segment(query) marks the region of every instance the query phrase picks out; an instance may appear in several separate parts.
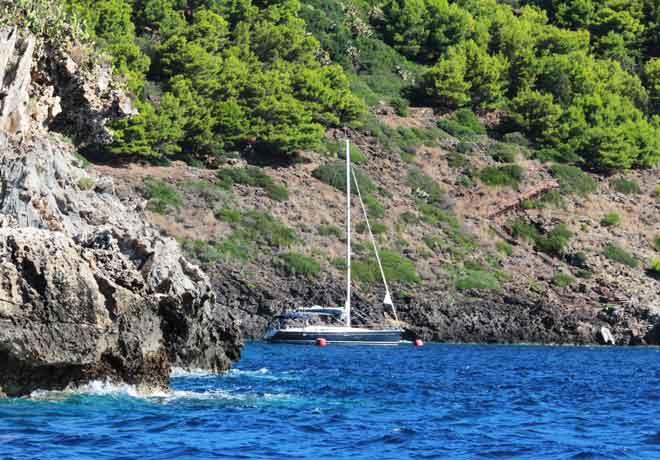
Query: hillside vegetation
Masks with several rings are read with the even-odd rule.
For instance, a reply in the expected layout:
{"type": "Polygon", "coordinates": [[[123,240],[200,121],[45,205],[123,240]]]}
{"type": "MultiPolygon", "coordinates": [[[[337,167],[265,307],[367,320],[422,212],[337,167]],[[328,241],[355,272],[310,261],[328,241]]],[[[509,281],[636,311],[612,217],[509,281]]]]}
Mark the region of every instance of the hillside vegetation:
{"type": "MultiPolygon", "coordinates": [[[[499,137],[512,132],[522,132],[537,149],[537,157],[578,164],[590,169],[611,170],[653,166],[660,160],[660,67],[658,37],[660,8],[655,0],[569,0],[555,1],[435,0],[172,0],[60,0],[75,20],[105,53],[139,99],[140,115],[115,124],[115,141],[108,151],[113,154],[160,158],[179,157],[191,160],[250,151],[268,159],[319,146],[326,128],[349,126],[373,130],[367,107],[386,100],[404,115],[409,102],[433,107],[440,112],[466,107],[481,113],[493,112],[492,134],[499,137]]],[[[21,0],[8,7],[34,27],[29,10],[43,1],[21,0]]]]}

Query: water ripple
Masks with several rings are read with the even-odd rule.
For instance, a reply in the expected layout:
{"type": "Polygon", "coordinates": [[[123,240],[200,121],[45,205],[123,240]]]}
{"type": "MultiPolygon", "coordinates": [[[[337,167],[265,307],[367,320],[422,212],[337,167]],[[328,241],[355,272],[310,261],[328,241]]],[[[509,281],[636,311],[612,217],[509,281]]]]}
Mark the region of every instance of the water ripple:
{"type": "Polygon", "coordinates": [[[172,371],[172,391],[148,391],[131,386],[97,382],[56,392],[36,391],[30,397],[0,401],[0,460],[125,459],[317,459],[505,459],[660,459],[660,425],[658,414],[660,364],[657,349],[430,345],[423,348],[307,347],[250,344],[237,368],[223,375],[196,369],[172,371]]]}

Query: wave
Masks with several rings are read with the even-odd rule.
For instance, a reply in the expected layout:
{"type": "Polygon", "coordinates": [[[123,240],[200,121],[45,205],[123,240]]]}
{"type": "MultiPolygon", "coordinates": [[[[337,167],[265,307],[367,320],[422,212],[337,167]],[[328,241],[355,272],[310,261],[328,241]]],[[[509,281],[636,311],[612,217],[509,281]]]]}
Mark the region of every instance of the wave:
{"type": "Polygon", "coordinates": [[[249,377],[260,377],[265,376],[271,374],[268,368],[264,367],[256,370],[234,369],[230,369],[227,374],[228,376],[235,377],[240,377],[244,376],[249,377]]]}
{"type": "Polygon", "coordinates": [[[210,377],[214,377],[222,374],[216,372],[205,369],[197,368],[186,368],[174,367],[171,369],[170,376],[172,378],[181,378],[192,377],[199,378],[210,377]]]}
{"type": "Polygon", "coordinates": [[[38,400],[53,400],[66,399],[70,397],[79,395],[96,396],[114,396],[112,397],[126,396],[134,398],[150,398],[167,397],[170,392],[169,390],[151,388],[122,383],[117,383],[106,380],[95,380],[84,384],[67,386],[64,390],[38,390],[34,391],[30,394],[29,399],[38,400]]]}
{"type": "Polygon", "coordinates": [[[214,400],[221,401],[255,403],[262,401],[284,401],[292,399],[290,395],[283,393],[236,393],[221,389],[209,389],[202,391],[161,389],[145,388],[123,383],[115,383],[108,381],[90,381],[89,383],[67,387],[63,390],[37,390],[31,393],[28,399],[38,401],[60,401],[79,396],[125,397],[157,403],[167,403],[184,400],[210,401],[214,400]]]}
{"type": "Polygon", "coordinates": [[[216,372],[204,369],[194,368],[188,368],[172,367],[170,375],[171,378],[199,378],[223,376],[232,377],[262,377],[270,374],[269,369],[264,367],[256,370],[235,369],[231,369],[226,372],[216,372]]]}

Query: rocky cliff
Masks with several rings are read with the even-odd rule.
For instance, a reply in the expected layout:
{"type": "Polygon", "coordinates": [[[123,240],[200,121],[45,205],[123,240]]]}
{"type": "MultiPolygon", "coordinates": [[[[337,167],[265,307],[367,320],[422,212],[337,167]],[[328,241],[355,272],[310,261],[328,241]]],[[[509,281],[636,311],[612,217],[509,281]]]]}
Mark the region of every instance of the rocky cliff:
{"type": "Polygon", "coordinates": [[[112,136],[105,126],[109,118],[131,114],[130,100],[115,86],[109,67],[75,61],[66,49],[54,49],[32,35],[13,28],[0,29],[0,266],[0,394],[21,395],[37,388],[57,388],[91,379],[106,378],[149,386],[166,386],[171,366],[225,370],[240,354],[240,341],[236,321],[218,304],[206,274],[184,258],[176,242],[146,222],[139,201],[126,205],[116,197],[112,178],[90,175],[82,168],[74,147],[60,132],[75,136],[78,143],[104,143],[112,136]]]}

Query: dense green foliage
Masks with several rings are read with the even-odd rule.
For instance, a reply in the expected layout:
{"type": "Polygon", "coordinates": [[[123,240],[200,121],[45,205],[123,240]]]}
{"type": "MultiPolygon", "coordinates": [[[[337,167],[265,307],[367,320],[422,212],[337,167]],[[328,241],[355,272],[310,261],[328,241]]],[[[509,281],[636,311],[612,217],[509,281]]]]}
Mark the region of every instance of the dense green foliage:
{"type": "Polygon", "coordinates": [[[565,158],[574,158],[592,168],[613,169],[652,165],[659,161],[660,126],[657,119],[660,82],[660,64],[653,58],[658,52],[658,5],[651,0],[607,0],[599,3],[591,0],[566,0],[559,2],[544,0],[513,2],[517,8],[491,0],[465,0],[450,3],[446,0],[384,0],[379,3],[383,14],[376,22],[385,40],[397,50],[411,59],[429,65],[420,81],[420,92],[442,108],[471,106],[483,109],[504,108],[509,112],[508,126],[502,128],[522,131],[540,146],[552,148],[565,158]]]}
{"type": "Polygon", "coordinates": [[[118,122],[115,126],[114,153],[158,157],[184,154],[198,157],[221,154],[227,150],[251,148],[262,154],[284,154],[315,145],[321,140],[325,126],[338,126],[358,120],[364,112],[363,102],[351,93],[348,78],[339,65],[319,62],[320,43],[307,33],[305,22],[300,16],[301,4],[298,0],[260,1],[243,0],[230,2],[215,0],[185,2],[178,0],[64,0],[85,22],[92,37],[112,56],[114,67],[128,78],[129,86],[140,98],[138,116],[118,122]]]}
{"type": "MultiPolygon", "coordinates": [[[[139,115],[116,122],[112,153],[156,157],[204,158],[236,150],[267,156],[287,154],[319,145],[326,127],[355,125],[364,120],[365,106],[390,100],[400,114],[407,111],[408,100],[446,110],[459,109],[456,115],[442,122],[442,128],[455,135],[466,136],[474,124],[461,119],[473,110],[503,109],[505,115],[494,131],[528,140],[538,149],[540,158],[571,162],[590,169],[611,170],[650,166],[660,162],[660,8],[656,0],[509,0],[268,0],[59,0],[73,15],[70,21],[98,43],[138,97],[139,115]]],[[[57,21],[34,21],[34,17],[48,10],[46,1],[1,1],[9,16],[34,28],[60,30],[62,12],[55,10],[57,21]]],[[[368,120],[365,130],[410,156],[422,142],[405,137],[415,133],[377,127],[368,120]]]]}
{"type": "Polygon", "coordinates": [[[471,110],[467,109],[459,109],[452,116],[441,120],[438,123],[438,127],[450,134],[457,137],[465,137],[473,135],[485,134],[486,130],[471,110]]]}

